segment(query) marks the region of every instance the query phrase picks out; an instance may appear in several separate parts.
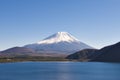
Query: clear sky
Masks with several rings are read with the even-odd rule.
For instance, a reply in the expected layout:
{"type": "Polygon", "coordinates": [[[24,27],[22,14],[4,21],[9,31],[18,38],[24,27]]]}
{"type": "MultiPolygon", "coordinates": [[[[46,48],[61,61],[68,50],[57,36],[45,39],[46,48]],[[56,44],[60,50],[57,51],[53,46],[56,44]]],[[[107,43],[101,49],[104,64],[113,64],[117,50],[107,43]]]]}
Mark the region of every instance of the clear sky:
{"type": "Polygon", "coordinates": [[[28,44],[34,43],[47,37],[50,35],[55,33],[59,31],[65,31],[70,33],[81,41],[90,45],[96,48],[101,48],[107,45],[110,45],[116,43],[120,41],[120,0],[0,0],[0,50],[3,50],[11,47],[18,46],[22,46],[28,44]]]}

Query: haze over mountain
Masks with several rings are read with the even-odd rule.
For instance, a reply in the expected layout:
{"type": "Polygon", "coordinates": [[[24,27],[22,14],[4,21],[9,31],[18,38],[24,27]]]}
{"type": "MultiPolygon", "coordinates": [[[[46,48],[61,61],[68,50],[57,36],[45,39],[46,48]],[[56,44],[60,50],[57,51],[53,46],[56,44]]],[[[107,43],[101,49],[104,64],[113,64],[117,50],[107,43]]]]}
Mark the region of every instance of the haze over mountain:
{"type": "Polygon", "coordinates": [[[44,53],[40,52],[42,53],[37,52],[34,50],[29,48],[23,47],[12,47],[14,48],[10,48],[6,50],[0,52],[0,57],[30,57],[28,56],[34,57],[38,56],[39,57],[63,57],[67,55],[64,54],[59,54],[59,55],[55,53],[44,53]]]}
{"type": "Polygon", "coordinates": [[[10,48],[6,50],[2,51],[1,51],[0,55],[2,55],[0,57],[4,56],[2,57],[6,56],[4,57],[9,57],[22,56],[27,56],[31,55],[32,56],[37,54],[33,54],[36,52],[33,50],[28,48],[20,47],[12,47],[14,48],[10,48]]]}
{"type": "Polygon", "coordinates": [[[25,45],[24,47],[28,48],[33,49],[38,52],[47,53],[65,53],[70,54],[83,49],[88,49],[86,48],[91,49],[93,48],[84,43],[79,41],[79,40],[70,34],[66,32],[58,32],[54,34],[36,43],[25,45]]]}

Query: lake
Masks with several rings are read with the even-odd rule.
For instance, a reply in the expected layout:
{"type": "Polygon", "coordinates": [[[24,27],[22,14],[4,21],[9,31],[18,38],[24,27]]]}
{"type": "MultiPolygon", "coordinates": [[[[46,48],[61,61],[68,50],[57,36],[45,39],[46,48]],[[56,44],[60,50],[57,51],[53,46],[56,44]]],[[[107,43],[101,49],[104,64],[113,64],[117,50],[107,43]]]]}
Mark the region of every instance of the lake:
{"type": "Polygon", "coordinates": [[[120,80],[120,63],[110,63],[94,62],[17,62],[15,63],[0,63],[0,80],[120,80]]]}

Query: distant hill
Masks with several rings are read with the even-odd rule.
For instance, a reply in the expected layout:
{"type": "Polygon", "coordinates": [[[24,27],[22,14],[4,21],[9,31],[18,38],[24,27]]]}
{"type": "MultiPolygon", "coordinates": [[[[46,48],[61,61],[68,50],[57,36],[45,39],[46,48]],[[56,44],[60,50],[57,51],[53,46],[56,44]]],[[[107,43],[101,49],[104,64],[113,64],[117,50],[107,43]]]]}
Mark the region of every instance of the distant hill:
{"type": "Polygon", "coordinates": [[[27,48],[23,47],[15,47],[8,49],[0,52],[0,62],[10,62],[25,61],[66,61],[65,57],[68,56],[62,53],[60,54],[52,53],[46,53],[48,52],[43,53],[39,53],[35,51],[32,49],[27,48]]]}
{"type": "Polygon", "coordinates": [[[37,52],[34,50],[29,48],[21,47],[12,47],[14,48],[10,48],[6,50],[0,52],[0,57],[29,57],[29,56],[33,57],[37,56],[40,57],[38,56],[45,57],[65,57],[68,55],[62,54],[64,53],[58,54],[51,52],[50,53],[46,51],[47,52],[37,52]]]}
{"type": "Polygon", "coordinates": [[[99,50],[93,49],[85,49],[77,52],[73,54],[71,54],[66,57],[67,59],[76,60],[87,60],[88,59],[90,61],[105,62],[120,62],[120,42],[118,43],[116,43],[116,44],[105,47],[99,50]]]}
{"type": "Polygon", "coordinates": [[[85,49],[83,50],[82,50],[67,56],[66,58],[68,59],[75,60],[81,60],[90,59],[90,56],[94,55],[94,52],[98,50],[96,49],[85,49]]]}
{"type": "Polygon", "coordinates": [[[103,48],[98,51],[97,50],[97,54],[100,54],[96,56],[98,57],[93,58],[92,61],[96,61],[105,62],[120,62],[120,42],[113,45],[109,46],[103,48]]]}
{"type": "Polygon", "coordinates": [[[22,47],[14,47],[3,51],[2,50],[0,54],[2,57],[6,57],[17,56],[25,56],[32,55],[36,52],[34,50],[22,47]]]}

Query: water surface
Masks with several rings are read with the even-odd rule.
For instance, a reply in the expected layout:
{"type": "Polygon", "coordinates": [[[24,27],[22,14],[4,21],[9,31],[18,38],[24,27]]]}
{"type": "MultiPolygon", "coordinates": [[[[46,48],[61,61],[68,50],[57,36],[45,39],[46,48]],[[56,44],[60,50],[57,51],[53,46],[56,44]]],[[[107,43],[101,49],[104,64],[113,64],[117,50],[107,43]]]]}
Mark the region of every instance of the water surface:
{"type": "Polygon", "coordinates": [[[15,63],[1,63],[0,66],[0,80],[120,80],[120,63],[109,63],[93,62],[19,62],[15,63]]]}

